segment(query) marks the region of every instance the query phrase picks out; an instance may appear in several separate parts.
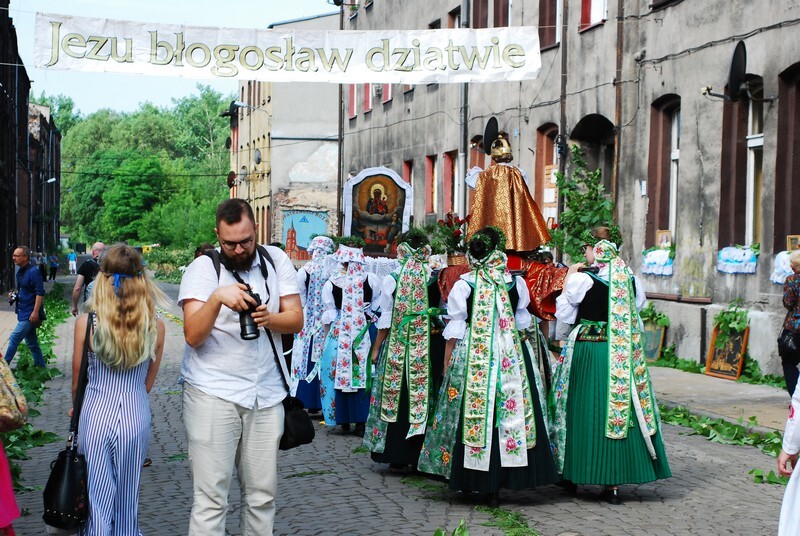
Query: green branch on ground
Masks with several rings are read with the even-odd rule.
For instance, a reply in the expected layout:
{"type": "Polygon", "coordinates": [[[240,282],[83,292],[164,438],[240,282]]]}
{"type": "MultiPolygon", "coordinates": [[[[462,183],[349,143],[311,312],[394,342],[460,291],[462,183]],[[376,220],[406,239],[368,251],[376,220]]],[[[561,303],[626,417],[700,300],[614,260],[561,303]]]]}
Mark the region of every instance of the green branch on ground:
{"type": "Polygon", "coordinates": [[[755,416],[749,417],[746,422],[741,417],[736,424],[719,418],[715,419],[708,417],[696,415],[684,407],[668,408],[660,404],[660,416],[663,423],[687,427],[692,429],[695,434],[703,436],[713,442],[725,444],[756,447],[769,456],[777,457],[781,449],[783,438],[782,434],[777,430],[765,433],[754,431],[753,427],[759,426],[755,416]]]}
{"type": "Polygon", "coordinates": [[[492,526],[501,528],[506,536],[539,536],[538,532],[528,526],[526,519],[521,513],[508,510],[501,508],[496,508],[483,506],[479,506],[476,510],[490,514],[494,521],[482,524],[485,526],[492,526]]]}
{"type": "Polygon", "coordinates": [[[459,523],[458,527],[452,531],[452,534],[445,529],[439,528],[434,532],[434,536],[468,536],[469,534],[468,528],[464,519],[462,518],[459,523]]]}
{"type": "Polygon", "coordinates": [[[703,373],[705,368],[703,365],[694,360],[684,359],[677,356],[675,345],[669,345],[671,346],[664,347],[659,358],[650,365],[654,366],[678,369],[686,372],[699,373],[703,373]]]}
{"type": "MultiPolygon", "coordinates": [[[[27,489],[22,484],[21,466],[16,461],[29,459],[27,450],[63,439],[56,434],[35,429],[29,421],[22,427],[16,430],[0,434],[0,440],[3,444],[10,464],[14,489],[20,491],[27,489]]],[[[62,373],[56,367],[39,367],[35,365],[27,345],[20,345],[16,357],[16,368],[12,371],[29,405],[29,420],[41,414],[35,407],[41,402],[46,382],[62,373]]],[[[64,298],[64,285],[56,282],[45,298],[44,304],[47,318],[37,332],[39,343],[47,364],[57,360],[53,350],[56,326],[61,324],[70,316],[69,305],[64,298]]],[[[65,413],[64,419],[65,425],[68,420],[65,413]]]]}

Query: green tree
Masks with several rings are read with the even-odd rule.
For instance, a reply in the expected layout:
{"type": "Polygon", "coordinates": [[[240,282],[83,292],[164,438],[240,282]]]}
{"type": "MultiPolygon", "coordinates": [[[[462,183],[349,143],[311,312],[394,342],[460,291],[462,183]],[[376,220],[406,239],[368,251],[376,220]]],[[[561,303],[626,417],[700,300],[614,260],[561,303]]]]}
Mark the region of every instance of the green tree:
{"type": "Polygon", "coordinates": [[[559,227],[551,232],[551,239],[548,245],[556,248],[569,256],[575,262],[583,257],[583,234],[598,226],[614,226],[614,203],[606,193],[602,181],[601,169],[590,171],[584,157],[584,150],[576,145],[571,145],[571,174],[569,178],[564,174],[556,173],[558,192],[565,197],[565,208],[559,217],[559,227]]]}
{"type": "MultiPolygon", "coordinates": [[[[131,150],[121,154],[122,162],[112,174],[112,181],[102,195],[104,210],[101,219],[103,236],[113,241],[139,239],[139,227],[144,216],[160,200],[160,187],[164,182],[164,175],[159,159],[153,156],[143,157],[136,151],[131,150]]],[[[169,225],[169,219],[165,223],[169,225]]]]}

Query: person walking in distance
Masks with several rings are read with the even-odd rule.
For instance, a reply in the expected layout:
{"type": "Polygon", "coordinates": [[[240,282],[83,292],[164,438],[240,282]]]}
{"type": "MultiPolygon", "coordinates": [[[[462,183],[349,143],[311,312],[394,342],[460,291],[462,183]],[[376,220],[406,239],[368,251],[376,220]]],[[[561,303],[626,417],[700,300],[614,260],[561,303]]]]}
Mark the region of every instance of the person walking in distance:
{"type": "Polygon", "coordinates": [[[105,245],[101,242],[96,242],[91,249],[92,258],[84,262],[78,270],[76,279],[72,294],[72,315],[77,317],[78,311],[78,305],[81,298],[81,294],[83,294],[83,300],[86,301],[88,297],[87,288],[97,275],[100,269],[99,259],[105,249],[105,245]]]}
{"type": "Polygon", "coordinates": [[[303,326],[303,315],[295,270],[289,257],[278,247],[256,245],[258,227],[251,206],[242,199],[229,199],[217,206],[215,230],[221,250],[197,258],[187,268],[182,279],[178,301],[184,312],[186,347],[181,369],[183,379],[183,418],[186,431],[193,488],[193,497],[189,527],[189,535],[220,536],[225,535],[229,488],[235,465],[242,492],[241,534],[253,536],[272,535],[275,510],[278,447],[283,431],[284,408],[282,402],[287,393],[275,357],[283,355],[280,334],[296,334],[303,326]]]}
{"type": "Polygon", "coordinates": [[[5,357],[7,363],[11,363],[16,353],[19,343],[24,339],[30,350],[36,365],[44,367],[46,363],[41,349],[39,345],[36,330],[45,319],[43,303],[45,294],[43,282],[40,271],[30,262],[30,250],[26,247],[17,247],[12,254],[12,260],[18,268],[16,279],[17,290],[9,295],[9,300],[15,304],[15,311],[17,315],[18,323],[10,337],[5,357]]]}

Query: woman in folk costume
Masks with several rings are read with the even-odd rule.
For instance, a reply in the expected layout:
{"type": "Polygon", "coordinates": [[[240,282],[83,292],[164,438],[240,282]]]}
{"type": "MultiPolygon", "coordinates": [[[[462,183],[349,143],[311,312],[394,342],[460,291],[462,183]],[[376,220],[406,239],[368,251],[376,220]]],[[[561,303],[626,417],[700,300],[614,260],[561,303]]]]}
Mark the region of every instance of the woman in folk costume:
{"type": "Polygon", "coordinates": [[[376,319],[374,313],[380,298],[380,282],[376,274],[366,273],[362,239],[347,237],[342,239],[335,257],[341,268],[324,284],[322,298],[324,310],[321,321],[326,327],[324,348],[320,366],[320,386],[323,416],[328,426],[341,425],[343,432],[349,433],[351,423],[356,423],[356,435],[363,436],[369,409],[369,400],[366,388],[372,365],[369,358],[371,342],[369,327],[376,319]]]}
{"type": "Polygon", "coordinates": [[[550,397],[551,435],[558,470],[573,492],[578,484],[605,485],[602,495],[610,504],[621,504],[618,485],[648,482],[671,476],[661,436],[657,406],[641,344],[641,326],[638,312],[646,302],[644,289],[618,254],[617,246],[608,239],[619,231],[603,227],[586,234],[585,256],[592,269],[587,271],[584,262],[570,266],[562,295],[558,296],[556,316],[559,321],[575,325],[556,365],[550,397]]]}
{"type": "Polygon", "coordinates": [[[548,438],[542,403],[537,387],[537,369],[526,356],[517,330],[529,328],[533,319],[527,309],[530,299],[523,278],[510,276],[505,264],[504,237],[498,229],[490,227],[477,232],[470,241],[467,255],[471,269],[453,287],[448,297],[447,310],[450,321],[443,334],[445,340],[445,375],[435,410],[434,420],[428,429],[418,466],[420,470],[449,478],[449,489],[485,493],[491,505],[499,504],[498,490],[502,488],[517,490],[553,483],[557,478],[548,438]]]}
{"type": "Polygon", "coordinates": [[[321,409],[320,387],[318,376],[319,367],[317,365],[322,354],[324,338],[321,318],[323,313],[322,292],[323,287],[330,277],[335,266],[335,262],[330,254],[334,248],[333,240],[326,236],[316,236],[311,241],[307,250],[312,256],[311,260],[298,270],[297,274],[304,314],[304,327],[295,337],[292,353],[292,371],[293,389],[306,408],[314,413],[321,409]]]}
{"type": "Polygon", "coordinates": [[[777,461],[779,474],[791,477],[785,491],[780,513],[778,536],[795,536],[800,533],[800,488],[800,473],[797,469],[798,452],[800,452],[800,427],[797,426],[800,419],[800,389],[794,389],[783,438],[782,449],[777,461]]]}
{"type": "Polygon", "coordinates": [[[394,272],[384,277],[381,295],[381,317],[377,324],[378,332],[371,354],[373,363],[378,363],[370,400],[370,410],[364,444],[372,453],[372,460],[381,463],[389,463],[392,468],[416,467],[432,405],[441,382],[443,367],[444,340],[438,315],[445,312],[439,308],[441,293],[429,263],[430,249],[427,236],[421,229],[412,229],[402,236],[397,250],[400,267],[394,272]]]}

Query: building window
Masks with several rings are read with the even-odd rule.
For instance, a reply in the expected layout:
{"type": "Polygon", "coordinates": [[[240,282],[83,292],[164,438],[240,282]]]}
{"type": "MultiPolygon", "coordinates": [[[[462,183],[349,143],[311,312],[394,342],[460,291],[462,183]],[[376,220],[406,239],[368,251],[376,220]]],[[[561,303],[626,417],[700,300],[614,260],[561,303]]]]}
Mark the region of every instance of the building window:
{"type": "Polygon", "coordinates": [[[363,98],[363,111],[366,113],[371,111],[373,107],[372,101],[373,93],[372,84],[368,83],[363,84],[363,89],[364,93],[363,98]]]}
{"type": "Polygon", "coordinates": [[[546,219],[552,218],[555,222],[558,217],[558,195],[553,173],[557,168],[556,139],[559,127],[551,122],[540,127],[536,133],[535,167],[533,184],[529,184],[535,200],[546,219]]]}
{"type": "Polygon", "coordinates": [[[493,27],[507,27],[509,24],[509,0],[494,0],[493,27]]]}
{"type": "Polygon", "coordinates": [[[489,0],[474,0],[473,9],[472,28],[488,28],[488,4],[489,0]]]}
{"type": "Polygon", "coordinates": [[[443,159],[443,192],[444,196],[443,203],[443,209],[445,213],[452,212],[454,208],[455,179],[457,172],[457,150],[444,152],[443,159]]]}
{"type": "Polygon", "coordinates": [[[428,25],[428,29],[441,29],[441,19],[437,19],[433,21],[428,25]]]}
{"type": "Polygon", "coordinates": [[[453,29],[461,27],[461,12],[460,7],[449,12],[448,17],[448,28],[453,29]]]}
{"type": "Polygon", "coordinates": [[[761,77],[748,82],[750,98],[748,105],[747,162],[746,202],[746,215],[744,245],[750,245],[761,242],[762,219],[761,202],[764,134],[763,125],[763,83],[761,77]]]}
{"type": "Polygon", "coordinates": [[[425,214],[432,214],[437,212],[437,199],[438,193],[436,171],[436,155],[427,155],[425,162],[425,214]]]}
{"type": "Polygon", "coordinates": [[[800,204],[800,181],[796,180],[800,164],[800,61],[781,73],[778,78],[778,91],[777,132],[775,183],[775,191],[781,194],[775,196],[773,254],[786,249],[786,234],[800,234],[800,224],[795,216],[797,208],[800,204]]]}
{"type": "Polygon", "coordinates": [[[719,248],[737,244],[750,245],[761,242],[762,224],[761,201],[764,135],[763,128],[763,78],[756,76],[747,76],[748,91],[752,99],[741,99],[737,102],[725,101],[723,111],[720,198],[720,207],[726,207],[720,210],[718,244],[719,248]]]}
{"type": "Polygon", "coordinates": [[[647,185],[648,205],[645,242],[647,246],[655,246],[657,230],[671,230],[675,242],[677,234],[677,209],[679,174],[680,142],[680,96],[670,94],[662,97],[655,102],[651,109],[651,120],[647,185]]]}
{"type": "Polygon", "coordinates": [[[381,90],[381,101],[384,105],[392,100],[392,84],[384,84],[380,86],[381,90]]]}
{"type": "Polygon", "coordinates": [[[604,22],[607,17],[607,0],[582,0],[581,18],[580,29],[582,30],[591,26],[604,22]]]}
{"type": "Polygon", "coordinates": [[[356,106],[357,98],[357,84],[350,84],[348,92],[348,108],[347,112],[350,119],[354,119],[357,115],[357,104],[356,106]]]}
{"type": "Polygon", "coordinates": [[[402,171],[402,176],[403,180],[409,184],[413,184],[413,170],[414,160],[407,160],[403,162],[402,171]]]}
{"type": "Polygon", "coordinates": [[[539,31],[540,47],[543,48],[554,46],[560,41],[560,0],[540,0],[539,5],[539,31]]]}

